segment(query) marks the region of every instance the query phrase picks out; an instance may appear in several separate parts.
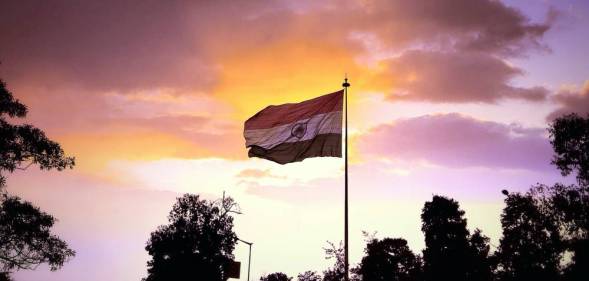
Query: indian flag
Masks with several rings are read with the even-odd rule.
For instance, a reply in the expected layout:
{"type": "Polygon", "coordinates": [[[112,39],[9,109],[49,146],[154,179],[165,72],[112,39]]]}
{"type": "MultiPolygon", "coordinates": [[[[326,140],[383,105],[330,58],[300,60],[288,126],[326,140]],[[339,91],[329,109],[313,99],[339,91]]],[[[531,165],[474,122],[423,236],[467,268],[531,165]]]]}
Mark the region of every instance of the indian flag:
{"type": "Polygon", "coordinates": [[[298,103],[293,103],[268,106],[247,120],[244,127],[244,135],[246,142],[246,147],[250,149],[247,156],[263,158],[282,164],[300,161],[313,157],[341,157],[342,145],[342,108],[344,90],[336,92],[298,103]]]}

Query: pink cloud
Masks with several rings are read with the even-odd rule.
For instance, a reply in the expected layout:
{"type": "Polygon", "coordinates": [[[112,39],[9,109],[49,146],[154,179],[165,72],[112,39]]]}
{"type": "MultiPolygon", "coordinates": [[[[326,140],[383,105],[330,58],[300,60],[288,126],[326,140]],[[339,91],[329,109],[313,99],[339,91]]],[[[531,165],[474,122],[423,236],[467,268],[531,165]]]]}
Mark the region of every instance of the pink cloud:
{"type": "Polygon", "coordinates": [[[388,62],[389,71],[386,75],[390,76],[396,86],[401,89],[402,93],[394,93],[390,96],[391,100],[421,100],[433,102],[495,102],[500,99],[509,98],[516,98],[534,101],[543,100],[549,91],[542,87],[526,88],[517,87],[510,85],[510,80],[523,74],[522,70],[494,56],[482,53],[451,53],[420,51],[407,51],[398,58],[392,59],[388,62]]]}
{"type": "MultiPolygon", "coordinates": [[[[202,92],[212,92],[219,81],[217,76],[223,56],[243,57],[262,46],[282,42],[339,46],[353,50],[352,55],[370,52],[349,36],[355,32],[371,33],[389,50],[400,51],[410,48],[435,49],[440,51],[410,51],[389,62],[390,70],[382,75],[382,79],[395,81],[408,95],[400,98],[438,102],[493,102],[505,98],[542,99],[547,91],[542,88],[520,88],[510,85],[510,80],[523,74],[521,70],[504,62],[502,58],[526,52],[531,48],[541,47],[541,39],[551,22],[533,23],[519,11],[498,1],[484,0],[392,1],[381,0],[314,3],[310,1],[293,4],[287,1],[247,1],[236,3],[232,1],[195,2],[175,1],[168,2],[127,0],[77,3],[65,1],[19,1],[6,4],[0,12],[0,34],[4,43],[0,45],[1,75],[15,94],[31,107],[30,120],[50,133],[70,133],[83,130],[108,130],[116,123],[138,128],[147,128],[180,136],[215,152],[242,150],[241,123],[227,124],[200,118],[219,117],[213,109],[194,110],[203,116],[194,117],[185,112],[167,112],[154,116],[126,116],[130,103],[115,104],[103,91],[111,91],[129,96],[138,91],[163,88],[192,98],[202,92]],[[412,75],[414,71],[424,79],[411,82],[396,79],[412,75]],[[199,126],[220,127],[222,132],[210,133],[199,126]]],[[[145,107],[146,111],[162,105],[155,103],[145,107]]],[[[277,58],[281,58],[281,49],[274,50],[277,58]]]]}
{"type": "Polygon", "coordinates": [[[562,91],[555,95],[554,99],[560,106],[559,108],[550,114],[547,118],[548,120],[552,120],[558,117],[566,114],[575,113],[582,115],[589,114],[589,80],[580,91],[562,91]]]}
{"type": "Polygon", "coordinates": [[[376,31],[383,40],[393,46],[421,43],[430,44],[434,42],[441,46],[446,46],[466,51],[477,51],[510,55],[521,53],[531,47],[542,47],[540,40],[544,34],[550,27],[556,13],[551,10],[545,23],[531,23],[529,19],[517,9],[509,7],[500,1],[482,0],[399,1],[374,0],[370,1],[362,1],[362,9],[357,9],[352,14],[352,18],[360,28],[364,28],[369,31],[376,31]],[[360,18],[369,20],[363,21],[360,18]]]}
{"type": "Polygon", "coordinates": [[[262,169],[244,169],[237,174],[236,177],[241,178],[252,178],[256,179],[263,178],[269,178],[286,179],[286,176],[281,176],[275,175],[271,173],[270,169],[260,170],[262,169]]]}
{"type": "Polygon", "coordinates": [[[141,1],[126,0],[118,1],[81,2],[71,1],[22,1],[6,3],[0,12],[0,34],[3,39],[0,54],[6,73],[5,80],[26,84],[36,83],[43,86],[59,87],[76,85],[84,89],[104,91],[119,90],[123,91],[156,88],[179,88],[197,90],[208,90],[216,81],[215,64],[207,53],[208,43],[216,38],[216,29],[223,30],[222,25],[235,25],[243,17],[249,16],[260,5],[250,1],[241,3],[222,1],[207,2],[197,1],[141,1]]]}
{"type": "Polygon", "coordinates": [[[0,34],[3,39],[0,54],[6,73],[5,80],[28,84],[35,82],[45,86],[77,85],[94,90],[126,90],[165,87],[205,90],[217,83],[217,57],[224,54],[244,54],[263,45],[299,37],[302,42],[315,41],[319,44],[330,42],[358,50],[359,45],[348,38],[352,32],[365,32],[375,34],[386,46],[398,50],[417,45],[444,47],[448,50],[463,50],[507,55],[523,53],[531,47],[541,47],[541,38],[550,27],[550,22],[532,23],[521,12],[498,1],[486,0],[391,1],[384,0],[335,2],[322,4],[256,1],[246,1],[237,3],[233,1],[195,2],[175,1],[139,1],[128,0],[77,3],[65,1],[20,1],[8,3],[0,12],[0,34]]]}
{"type": "Polygon", "coordinates": [[[477,120],[457,114],[446,114],[444,115],[430,115],[409,119],[403,119],[391,124],[377,127],[359,139],[359,148],[361,153],[388,158],[412,161],[425,161],[442,166],[459,168],[472,167],[484,167],[504,169],[550,170],[551,147],[545,135],[545,130],[540,128],[524,128],[515,124],[508,125],[499,123],[477,120]]]}

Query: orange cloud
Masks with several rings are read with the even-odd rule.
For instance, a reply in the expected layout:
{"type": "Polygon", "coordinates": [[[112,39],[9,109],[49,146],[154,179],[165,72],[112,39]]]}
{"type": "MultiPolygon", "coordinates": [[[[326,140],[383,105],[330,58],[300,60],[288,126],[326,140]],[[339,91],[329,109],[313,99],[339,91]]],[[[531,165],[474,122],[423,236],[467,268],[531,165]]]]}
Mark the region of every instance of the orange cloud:
{"type": "Polygon", "coordinates": [[[214,91],[215,95],[236,108],[236,116],[239,120],[243,120],[269,105],[291,102],[297,102],[341,89],[344,75],[347,71],[355,90],[373,88],[379,83],[371,83],[370,79],[377,70],[358,65],[354,59],[354,54],[346,46],[317,41],[299,40],[293,38],[254,49],[246,55],[241,53],[221,58],[222,69],[220,71],[219,85],[214,91]]]}
{"type": "Polygon", "coordinates": [[[84,172],[95,173],[102,171],[110,161],[117,160],[153,160],[165,158],[180,158],[201,157],[212,156],[211,151],[197,146],[190,142],[173,135],[151,131],[144,131],[140,132],[87,133],[75,133],[66,135],[56,139],[62,144],[64,149],[67,153],[76,157],[76,170],[80,170],[84,172]]]}

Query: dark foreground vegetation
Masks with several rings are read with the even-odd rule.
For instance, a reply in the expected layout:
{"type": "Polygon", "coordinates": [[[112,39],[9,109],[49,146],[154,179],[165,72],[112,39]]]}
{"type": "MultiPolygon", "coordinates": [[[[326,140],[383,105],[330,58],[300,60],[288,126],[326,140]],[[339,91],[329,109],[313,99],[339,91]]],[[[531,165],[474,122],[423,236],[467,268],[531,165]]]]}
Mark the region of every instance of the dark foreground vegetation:
{"type": "MultiPolygon", "coordinates": [[[[585,118],[572,114],[556,119],[549,127],[550,138],[555,154],[552,162],[564,175],[575,174],[578,183],[573,185],[556,184],[552,186],[537,184],[524,193],[511,193],[505,189],[505,206],[501,216],[502,236],[498,245],[491,247],[489,240],[479,229],[468,230],[464,212],[458,202],[450,198],[437,195],[423,205],[421,217],[426,248],[420,253],[414,253],[403,238],[388,238],[378,239],[367,235],[364,258],[351,270],[351,279],[359,281],[396,281],[439,280],[472,281],[498,280],[502,281],[523,280],[585,280],[589,275],[589,207],[589,116],[585,118]]],[[[143,280],[228,280],[224,269],[226,264],[233,259],[232,251],[238,239],[232,229],[231,210],[237,205],[230,199],[211,202],[199,199],[197,195],[184,195],[174,206],[169,216],[170,223],[157,229],[151,236],[146,248],[152,258],[148,263],[148,277],[143,280]]],[[[308,271],[298,274],[296,281],[344,281],[344,259],[342,246],[330,243],[325,250],[327,257],[334,260],[333,266],[321,272],[308,271]]],[[[295,279],[277,271],[261,277],[260,281],[286,281],[295,279]]]]}
{"type": "Polygon", "coordinates": [[[16,170],[25,170],[32,165],[37,165],[42,169],[52,169],[61,170],[74,167],[74,158],[66,157],[59,144],[48,139],[42,130],[30,125],[12,124],[8,122],[12,119],[23,118],[27,115],[27,107],[14,98],[12,93],[8,91],[4,82],[0,79],[0,281],[10,280],[9,274],[15,270],[34,269],[40,264],[48,264],[51,270],[57,270],[69,259],[76,254],[65,242],[51,233],[51,229],[56,220],[54,217],[42,211],[31,203],[23,200],[19,197],[8,194],[5,189],[5,172],[11,173],[16,170]]]}
{"type": "MultiPolygon", "coordinates": [[[[426,248],[420,253],[414,253],[403,238],[375,238],[368,235],[363,258],[352,270],[352,280],[376,281],[451,280],[455,281],[494,280],[504,281],[519,280],[587,280],[589,273],[589,119],[573,114],[559,117],[549,125],[550,140],[554,150],[553,164],[565,175],[574,174],[578,182],[572,185],[556,184],[552,186],[537,184],[524,193],[511,193],[505,191],[505,206],[501,216],[502,236],[498,245],[491,247],[489,240],[479,229],[468,230],[464,212],[456,200],[437,195],[423,205],[421,217],[426,248]]],[[[27,110],[6,88],[0,80],[0,281],[10,280],[10,273],[16,270],[33,269],[40,264],[47,264],[51,270],[57,270],[75,254],[64,241],[50,232],[56,219],[19,197],[8,194],[5,189],[5,174],[34,165],[44,169],[61,169],[74,167],[74,158],[66,157],[59,144],[48,139],[42,131],[30,125],[13,124],[12,119],[25,117],[27,110]]],[[[148,262],[146,281],[176,281],[189,280],[220,281],[228,279],[227,266],[234,258],[232,253],[238,240],[233,230],[233,215],[238,205],[230,198],[214,201],[202,200],[199,196],[187,194],[177,200],[169,215],[169,224],[161,226],[150,235],[146,248],[151,258],[148,262]]],[[[325,250],[327,257],[335,261],[333,266],[320,273],[311,271],[300,273],[296,279],[300,281],[328,281],[343,280],[344,272],[343,251],[341,245],[330,244],[325,250]]],[[[260,281],[281,281],[294,279],[281,272],[260,277],[260,281]]]]}

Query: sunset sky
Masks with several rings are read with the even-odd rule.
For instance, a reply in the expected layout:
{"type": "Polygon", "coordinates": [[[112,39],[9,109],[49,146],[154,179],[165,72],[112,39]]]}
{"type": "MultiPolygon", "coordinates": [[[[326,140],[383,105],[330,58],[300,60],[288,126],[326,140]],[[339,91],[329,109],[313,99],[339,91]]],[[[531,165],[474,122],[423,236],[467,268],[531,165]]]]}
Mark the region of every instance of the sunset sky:
{"type": "MultiPolygon", "coordinates": [[[[404,237],[416,253],[425,247],[419,218],[422,206],[434,193],[457,199],[465,211],[470,231],[479,227],[495,247],[501,234],[499,215],[503,206],[501,190],[523,191],[536,183],[572,182],[549,164],[552,152],[547,137],[546,124],[556,116],[570,112],[589,113],[589,0],[449,0],[427,1],[377,0],[321,1],[120,1],[24,1],[0,2],[0,76],[14,95],[30,108],[26,122],[41,128],[77,160],[74,170],[46,172],[33,168],[8,175],[8,191],[30,201],[59,220],[54,229],[78,254],[56,273],[44,267],[15,274],[16,281],[139,280],[146,275],[147,252],[143,249],[151,231],[165,222],[175,198],[189,191],[210,200],[220,198],[224,192],[237,200],[244,214],[235,216],[235,231],[241,239],[253,242],[252,281],[262,274],[281,271],[293,276],[307,270],[322,271],[334,262],[324,259],[325,241],[343,241],[343,160],[339,158],[316,158],[282,166],[262,159],[248,159],[243,137],[243,121],[268,105],[300,101],[339,90],[345,73],[349,76],[350,188],[350,263],[359,263],[365,244],[361,231],[376,232],[376,237],[404,237]]],[[[242,281],[246,276],[248,246],[238,243],[235,257],[242,262],[242,281]]]]}

